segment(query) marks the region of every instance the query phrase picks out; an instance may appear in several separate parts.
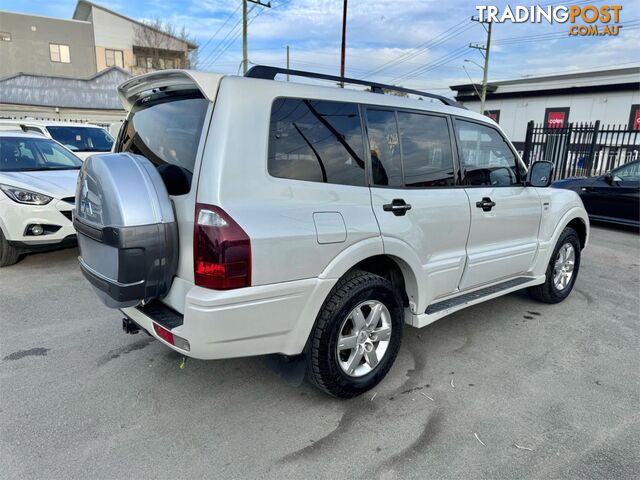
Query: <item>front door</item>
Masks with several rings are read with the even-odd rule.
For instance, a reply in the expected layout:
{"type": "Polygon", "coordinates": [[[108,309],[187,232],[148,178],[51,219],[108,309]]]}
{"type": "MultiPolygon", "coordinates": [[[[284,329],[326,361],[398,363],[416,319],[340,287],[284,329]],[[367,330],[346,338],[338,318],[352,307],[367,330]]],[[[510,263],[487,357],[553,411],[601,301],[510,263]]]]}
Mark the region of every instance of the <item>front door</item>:
{"type": "Polygon", "coordinates": [[[613,170],[609,181],[603,176],[595,178],[592,183],[582,188],[580,194],[588,214],[606,219],[625,222],[638,222],[640,218],[640,162],[633,162],[613,170]]]}
{"type": "Polygon", "coordinates": [[[464,189],[455,186],[458,175],[451,129],[451,120],[444,116],[407,111],[396,111],[379,107],[367,107],[366,118],[370,155],[372,206],[381,230],[386,255],[396,255],[414,263],[413,268],[424,273],[418,280],[421,296],[417,313],[422,313],[431,300],[456,292],[466,259],[465,246],[469,228],[470,215],[468,200],[464,189]]]}
{"type": "Polygon", "coordinates": [[[532,267],[538,244],[538,233],[541,216],[541,202],[535,188],[524,186],[519,160],[500,132],[491,126],[466,120],[456,119],[456,129],[463,179],[471,213],[471,223],[466,247],[467,261],[460,284],[460,291],[526,273],[532,267]]]}

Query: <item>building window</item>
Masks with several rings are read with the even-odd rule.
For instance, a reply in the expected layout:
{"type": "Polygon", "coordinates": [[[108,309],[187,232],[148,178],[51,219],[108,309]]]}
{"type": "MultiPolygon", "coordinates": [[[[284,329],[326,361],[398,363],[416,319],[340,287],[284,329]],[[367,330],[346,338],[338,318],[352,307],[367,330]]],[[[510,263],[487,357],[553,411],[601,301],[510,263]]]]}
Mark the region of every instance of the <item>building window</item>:
{"type": "Polygon", "coordinates": [[[107,67],[116,66],[124,69],[123,51],[119,50],[115,50],[105,49],[105,59],[107,67]]]}
{"type": "Polygon", "coordinates": [[[499,123],[500,115],[500,110],[485,110],[484,115],[492,119],[494,122],[499,123]]]}
{"type": "Polygon", "coordinates": [[[70,63],[70,51],[68,45],[58,44],[49,44],[50,50],[50,60],[53,62],[66,63],[70,63]]]}
{"type": "Polygon", "coordinates": [[[567,107],[559,107],[557,108],[547,108],[545,111],[545,119],[544,124],[546,128],[566,128],[568,125],[569,111],[571,110],[567,107]]]}
{"type": "Polygon", "coordinates": [[[629,121],[629,129],[634,130],[640,130],[640,104],[636,104],[631,106],[631,109],[629,121]]]}
{"type": "Polygon", "coordinates": [[[10,42],[11,40],[11,34],[8,32],[0,32],[0,41],[10,42]]]}

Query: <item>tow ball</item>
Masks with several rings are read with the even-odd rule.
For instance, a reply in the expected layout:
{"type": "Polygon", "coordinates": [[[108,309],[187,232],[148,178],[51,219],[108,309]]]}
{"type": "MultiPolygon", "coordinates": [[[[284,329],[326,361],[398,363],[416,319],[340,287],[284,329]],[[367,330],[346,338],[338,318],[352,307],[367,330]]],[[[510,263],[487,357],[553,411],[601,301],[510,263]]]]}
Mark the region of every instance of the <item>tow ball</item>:
{"type": "Polygon", "coordinates": [[[122,321],[122,327],[123,331],[127,334],[136,334],[139,332],[140,328],[135,322],[128,318],[123,318],[122,321]]]}

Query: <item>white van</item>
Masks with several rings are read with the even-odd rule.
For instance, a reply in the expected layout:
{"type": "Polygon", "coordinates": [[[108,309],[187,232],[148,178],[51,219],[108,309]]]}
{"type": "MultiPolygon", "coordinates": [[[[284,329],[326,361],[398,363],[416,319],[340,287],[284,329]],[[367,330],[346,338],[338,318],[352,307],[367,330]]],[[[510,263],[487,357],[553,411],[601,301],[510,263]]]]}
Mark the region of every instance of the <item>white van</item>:
{"type": "Polygon", "coordinates": [[[497,124],[445,97],[347,78],[347,83],[367,85],[371,92],[274,80],[279,73],[338,82],[337,77],[260,66],[241,77],[189,71],[160,71],[133,78],[118,89],[129,115],[115,145],[116,154],[91,156],[84,164],[79,177],[74,225],[78,233],[81,270],[107,305],[123,309],[125,331],[134,332],[140,328],[183,355],[206,360],[276,353],[291,356],[305,353],[310,381],[333,396],[353,397],[377,385],[390,369],[399,350],[404,324],[420,328],[459,309],[525,288],[538,300],[554,304],[569,296],[578,273],[582,249],[586,246],[590,221],[576,192],[548,188],[553,164],[539,161],[528,171],[497,124]],[[381,93],[392,88],[420,97],[420,100],[381,93]]]}
{"type": "Polygon", "coordinates": [[[94,124],[55,121],[21,119],[19,120],[0,120],[0,130],[6,130],[10,128],[18,128],[25,132],[36,133],[55,140],[63,145],[82,160],[95,153],[102,153],[111,151],[115,139],[103,128],[94,124]]]}

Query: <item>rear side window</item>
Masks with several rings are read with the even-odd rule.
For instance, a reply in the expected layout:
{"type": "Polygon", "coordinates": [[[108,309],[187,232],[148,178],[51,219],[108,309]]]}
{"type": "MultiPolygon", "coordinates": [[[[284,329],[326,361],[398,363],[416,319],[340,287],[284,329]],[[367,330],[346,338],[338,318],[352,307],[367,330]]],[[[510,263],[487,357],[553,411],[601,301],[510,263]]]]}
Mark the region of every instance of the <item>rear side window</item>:
{"type": "Polygon", "coordinates": [[[277,98],[272,107],[269,136],[268,169],[270,175],[281,178],[357,186],[365,186],[365,165],[363,159],[362,133],[358,105],[349,103],[316,100],[285,98],[277,98]]]}
{"type": "Polygon", "coordinates": [[[398,187],[403,185],[402,169],[397,124],[396,122],[395,111],[383,110],[367,109],[367,124],[368,136],[371,159],[371,165],[373,181],[375,185],[398,187]]]}
{"type": "Polygon", "coordinates": [[[460,120],[456,120],[458,140],[461,151],[461,164],[464,182],[468,185],[479,186],[508,186],[518,184],[518,162],[515,156],[502,136],[498,131],[491,127],[479,124],[460,120]]]}
{"type": "Polygon", "coordinates": [[[431,115],[403,112],[398,112],[398,123],[401,143],[405,186],[410,187],[450,186],[455,184],[452,147],[446,118],[431,115]]]}
{"type": "Polygon", "coordinates": [[[176,195],[189,192],[197,151],[209,102],[198,92],[179,93],[161,93],[141,99],[132,109],[130,114],[122,129],[116,150],[143,155],[157,166],[170,194],[176,195]]]}

